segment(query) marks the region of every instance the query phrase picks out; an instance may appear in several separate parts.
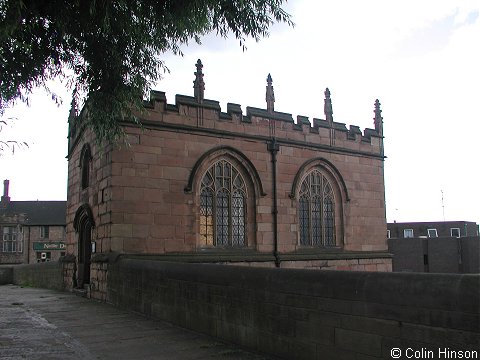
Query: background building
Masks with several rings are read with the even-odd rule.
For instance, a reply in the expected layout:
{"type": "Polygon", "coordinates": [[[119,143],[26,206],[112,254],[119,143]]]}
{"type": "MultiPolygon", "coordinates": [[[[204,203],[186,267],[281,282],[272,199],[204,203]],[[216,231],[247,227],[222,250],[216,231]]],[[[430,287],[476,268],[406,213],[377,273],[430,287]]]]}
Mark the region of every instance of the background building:
{"type": "Polygon", "coordinates": [[[0,248],[0,264],[16,264],[42,262],[58,260],[61,256],[65,255],[66,247],[66,201],[11,201],[8,193],[9,181],[5,179],[4,184],[4,194],[1,199],[0,206],[0,232],[2,235],[2,245],[0,248]]]}
{"type": "Polygon", "coordinates": [[[464,221],[445,221],[441,222],[408,222],[398,223],[396,222],[387,224],[387,238],[397,238],[442,237],[454,237],[477,236],[479,235],[479,225],[474,222],[464,221]]]}
{"type": "Polygon", "coordinates": [[[389,250],[393,255],[393,271],[410,272],[460,273],[480,273],[480,241],[478,224],[466,221],[448,221],[446,222],[421,222],[399,223],[388,223],[388,229],[387,233],[389,250]]]}

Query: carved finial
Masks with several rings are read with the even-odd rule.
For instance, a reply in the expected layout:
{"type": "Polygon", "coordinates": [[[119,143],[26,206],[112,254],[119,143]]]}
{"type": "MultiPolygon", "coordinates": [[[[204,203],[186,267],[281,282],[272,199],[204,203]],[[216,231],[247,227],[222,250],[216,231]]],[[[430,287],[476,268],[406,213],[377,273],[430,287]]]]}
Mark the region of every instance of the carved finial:
{"type": "Polygon", "coordinates": [[[268,112],[273,112],[274,110],[274,104],[275,100],[274,91],[272,84],[272,78],[270,74],[270,72],[267,77],[266,95],[267,109],[268,112]]]}
{"type": "Polygon", "coordinates": [[[194,96],[197,102],[200,103],[203,101],[204,97],[205,83],[203,79],[204,75],[202,71],[203,65],[200,59],[198,59],[196,65],[196,67],[197,71],[193,74],[195,74],[194,87],[194,96]]]}
{"type": "Polygon", "coordinates": [[[75,119],[78,114],[77,104],[76,97],[76,88],[73,92],[72,97],[71,106],[69,114],[68,121],[71,122],[75,119]]]}
{"type": "Polygon", "coordinates": [[[325,94],[325,98],[324,111],[326,118],[326,119],[329,123],[333,123],[333,115],[332,102],[330,96],[330,91],[327,87],[324,93],[325,94]]]}
{"type": "Polygon", "coordinates": [[[383,136],[383,119],[381,115],[382,111],[380,108],[381,103],[380,103],[378,99],[375,100],[375,104],[374,115],[375,113],[374,121],[375,129],[380,136],[383,136]]]}

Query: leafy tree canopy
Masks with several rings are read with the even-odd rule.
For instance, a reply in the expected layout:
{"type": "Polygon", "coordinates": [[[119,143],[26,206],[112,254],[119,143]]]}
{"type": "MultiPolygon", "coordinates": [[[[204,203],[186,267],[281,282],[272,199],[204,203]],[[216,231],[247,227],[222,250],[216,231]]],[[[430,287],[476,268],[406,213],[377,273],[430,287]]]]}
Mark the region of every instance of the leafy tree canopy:
{"type": "Polygon", "coordinates": [[[232,32],[242,45],[247,36],[257,40],[268,35],[268,29],[275,22],[284,22],[293,26],[290,15],[281,8],[283,0],[71,0],[0,0],[0,113],[18,99],[27,101],[29,93],[37,86],[47,87],[47,80],[62,77],[73,90],[75,101],[84,102],[83,120],[92,128],[99,139],[114,141],[122,138],[123,132],[117,121],[136,121],[133,115],[135,109],[140,109],[144,97],[166,68],[160,57],[163,52],[181,53],[180,46],[193,40],[200,43],[200,36],[213,31],[224,37],[232,32]]]}

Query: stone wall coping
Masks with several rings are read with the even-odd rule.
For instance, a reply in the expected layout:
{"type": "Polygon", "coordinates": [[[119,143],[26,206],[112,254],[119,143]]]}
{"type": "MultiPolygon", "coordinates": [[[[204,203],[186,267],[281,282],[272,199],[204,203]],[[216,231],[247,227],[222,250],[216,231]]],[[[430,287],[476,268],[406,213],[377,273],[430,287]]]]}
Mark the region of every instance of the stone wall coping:
{"type": "Polygon", "coordinates": [[[119,257],[123,259],[136,259],[172,262],[199,263],[238,262],[274,262],[275,258],[273,254],[265,253],[260,253],[253,250],[245,249],[241,249],[233,251],[218,249],[207,249],[196,252],[186,253],[150,254],[123,254],[119,257]]]}
{"type": "Polygon", "coordinates": [[[284,261],[305,260],[339,260],[362,259],[390,259],[394,257],[392,253],[381,251],[368,252],[358,251],[344,251],[339,248],[312,249],[300,249],[295,252],[279,254],[280,260],[284,261]]]}
{"type": "MultiPolygon", "coordinates": [[[[103,253],[95,254],[92,258],[92,262],[103,262],[114,263],[120,259],[132,259],[171,262],[200,263],[213,263],[226,262],[230,263],[245,262],[274,262],[275,258],[273,254],[269,253],[258,252],[252,249],[240,249],[236,250],[224,249],[204,249],[196,252],[190,252],[159,254],[135,254],[103,253]]],[[[339,248],[312,249],[302,249],[294,252],[278,254],[280,261],[297,261],[320,260],[340,260],[363,259],[390,259],[394,256],[390,253],[382,251],[367,252],[355,251],[344,251],[339,248]]]]}

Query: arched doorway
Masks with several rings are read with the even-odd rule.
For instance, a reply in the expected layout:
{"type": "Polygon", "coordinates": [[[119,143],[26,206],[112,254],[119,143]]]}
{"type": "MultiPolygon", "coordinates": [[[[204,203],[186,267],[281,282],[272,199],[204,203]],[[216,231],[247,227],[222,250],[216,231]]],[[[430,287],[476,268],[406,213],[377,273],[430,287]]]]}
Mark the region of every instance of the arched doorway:
{"type": "Polygon", "coordinates": [[[77,285],[79,288],[83,288],[85,284],[90,284],[90,269],[92,246],[91,236],[92,234],[92,229],[95,226],[92,212],[88,204],[82,204],[77,211],[74,220],[74,228],[78,236],[77,272],[77,285]]]}

